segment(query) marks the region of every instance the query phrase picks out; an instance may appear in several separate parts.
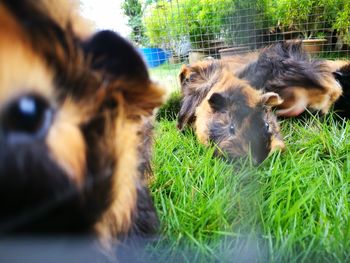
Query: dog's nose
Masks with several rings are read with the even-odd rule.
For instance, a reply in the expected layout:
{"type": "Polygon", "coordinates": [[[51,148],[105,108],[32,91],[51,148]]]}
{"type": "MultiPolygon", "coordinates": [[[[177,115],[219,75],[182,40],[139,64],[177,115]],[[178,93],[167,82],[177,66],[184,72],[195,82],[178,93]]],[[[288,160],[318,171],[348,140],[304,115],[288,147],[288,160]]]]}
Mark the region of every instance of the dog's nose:
{"type": "Polygon", "coordinates": [[[7,139],[14,143],[30,140],[41,139],[45,137],[52,121],[53,115],[53,111],[48,102],[42,97],[35,95],[25,95],[14,100],[6,106],[1,115],[1,128],[7,139]]]}

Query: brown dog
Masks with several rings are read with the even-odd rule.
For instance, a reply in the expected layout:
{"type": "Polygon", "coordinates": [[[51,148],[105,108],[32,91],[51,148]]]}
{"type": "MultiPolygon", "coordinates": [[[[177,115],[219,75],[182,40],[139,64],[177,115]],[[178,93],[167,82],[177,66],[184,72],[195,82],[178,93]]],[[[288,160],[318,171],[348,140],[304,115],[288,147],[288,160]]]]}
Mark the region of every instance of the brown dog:
{"type": "Polygon", "coordinates": [[[153,111],[162,103],[163,91],[150,81],[145,64],[132,46],[119,36],[109,31],[103,31],[93,35],[84,27],[81,19],[69,6],[69,2],[60,1],[2,0],[0,4],[0,98],[0,232],[50,232],[95,232],[101,238],[118,237],[132,233],[144,235],[154,233],[157,228],[158,220],[147,188],[145,176],[150,172],[149,168],[153,111]]]}
{"type": "Polygon", "coordinates": [[[264,94],[257,90],[251,87],[247,81],[239,79],[232,74],[230,66],[224,61],[204,61],[188,66],[183,66],[179,76],[181,84],[181,88],[183,97],[181,109],[178,118],[178,128],[181,130],[187,125],[194,127],[197,137],[202,143],[207,144],[211,142],[215,143],[218,147],[217,153],[227,155],[230,159],[245,156],[250,152],[257,163],[259,163],[265,159],[271,151],[277,148],[284,148],[284,144],[281,137],[276,119],[270,111],[270,107],[279,105],[283,102],[280,98],[278,94],[271,92],[264,94]]]}

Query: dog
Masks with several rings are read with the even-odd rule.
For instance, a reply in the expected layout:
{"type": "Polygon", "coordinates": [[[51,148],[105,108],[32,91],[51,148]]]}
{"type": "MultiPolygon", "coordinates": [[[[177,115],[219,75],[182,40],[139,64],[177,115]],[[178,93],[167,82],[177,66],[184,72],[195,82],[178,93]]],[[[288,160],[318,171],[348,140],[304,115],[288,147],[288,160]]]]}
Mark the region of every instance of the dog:
{"type": "Polygon", "coordinates": [[[337,99],[341,96],[342,92],[341,86],[333,77],[330,64],[323,60],[319,60],[311,59],[308,53],[304,51],[300,41],[292,41],[288,42],[279,42],[271,45],[249,56],[247,60],[234,58],[225,62],[231,65],[232,70],[237,77],[248,81],[250,85],[264,92],[275,92],[283,99],[283,103],[276,106],[277,110],[276,113],[278,116],[291,117],[300,115],[307,108],[311,111],[319,111],[325,115],[337,99]]]}
{"type": "Polygon", "coordinates": [[[207,145],[213,142],[217,147],[216,155],[225,156],[230,160],[247,156],[250,152],[255,163],[261,163],[268,155],[272,151],[276,149],[283,149],[285,146],[283,142],[275,116],[271,112],[271,108],[284,102],[277,93],[271,92],[264,93],[250,86],[248,82],[234,76],[229,65],[223,61],[217,60],[203,61],[190,65],[184,65],[179,75],[182,97],[181,108],[179,113],[177,126],[179,130],[183,130],[187,125],[194,128],[196,135],[200,142],[207,145]]]}
{"type": "Polygon", "coordinates": [[[71,5],[71,1],[21,0],[0,0],[0,132],[0,234],[39,233],[59,234],[92,233],[102,240],[120,239],[130,235],[148,236],[156,233],[159,222],[147,185],[147,177],[151,175],[150,163],[154,112],[163,102],[163,90],[150,80],[145,64],[136,50],[125,40],[111,31],[93,32],[71,5]]]}

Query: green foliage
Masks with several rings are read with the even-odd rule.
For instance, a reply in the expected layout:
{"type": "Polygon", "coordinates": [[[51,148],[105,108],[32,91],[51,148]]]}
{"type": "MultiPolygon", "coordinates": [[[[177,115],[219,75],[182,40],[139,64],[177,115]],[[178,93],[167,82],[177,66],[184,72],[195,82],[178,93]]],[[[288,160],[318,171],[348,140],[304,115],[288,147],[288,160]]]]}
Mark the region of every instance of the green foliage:
{"type": "Polygon", "coordinates": [[[176,119],[181,107],[181,96],[180,92],[173,92],[168,99],[165,104],[161,106],[157,113],[157,120],[174,120],[176,119]]]}
{"type": "Polygon", "coordinates": [[[141,45],[147,45],[148,41],[147,37],[145,33],[145,28],[143,24],[142,18],[143,14],[143,7],[140,1],[138,0],[125,0],[122,4],[122,9],[125,15],[128,16],[128,21],[127,25],[131,28],[131,32],[130,39],[135,43],[141,45]]]}
{"type": "Polygon", "coordinates": [[[151,188],[162,224],[162,230],[159,240],[148,249],[156,254],[157,262],[169,261],[174,262],[350,262],[350,207],[349,203],[350,181],[350,122],[337,121],[330,113],[323,121],[313,116],[307,120],[293,119],[284,120],[281,124],[287,147],[286,152],[273,154],[258,167],[254,167],[248,160],[232,163],[228,163],[213,156],[214,149],[199,144],[192,132],[178,133],[175,121],[163,120],[156,125],[155,147],[153,165],[155,176],[152,181],[151,188]]]}
{"type": "Polygon", "coordinates": [[[314,37],[321,30],[326,27],[333,28],[344,34],[348,33],[350,15],[349,6],[349,2],[346,0],[271,0],[270,10],[268,12],[273,21],[277,21],[276,25],[281,27],[285,31],[300,31],[304,38],[309,38],[314,37]]]}
{"type": "Polygon", "coordinates": [[[183,36],[189,36],[191,41],[194,46],[200,48],[206,46],[208,41],[214,39],[220,34],[225,11],[232,5],[233,0],[180,0],[175,2],[171,1],[159,1],[150,9],[149,13],[145,18],[145,25],[147,30],[147,34],[150,39],[152,45],[158,45],[178,40],[183,36]]]}
{"type": "Polygon", "coordinates": [[[335,22],[332,27],[338,31],[339,38],[340,36],[346,44],[350,44],[350,31],[349,33],[350,25],[350,2],[346,0],[343,0],[338,2],[342,2],[341,8],[339,5],[339,10],[336,17],[335,22]]]}
{"type": "Polygon", "coordinates": [[[232,6],[228,8],[226,14],[223,27],[225,32],[224,36],[228,44],[233,45],[245,45],[250,44],[252,48],[256,48],[255,43],[263,42],[259,38],[264,33],[263,29],[268,27],[269,25],[268,21],[270,20],[269,15],[269,6],[267,0],[234,0],[232,6]]]}
{"type": "Polygon", "coordinates": [[[319,28],[325,26],[320,22],[325,20],[324,14],[327,2],[320,0],[275,0],[276,7],[274,17],[278,21],[278,25],[281,25],[285,31],[300,31],[305,39],[306,38],[312,37],[314,32],[319,28]]]}
{"type": "Polygon", "coordinates": [[[176,46],[185,35],[190,39],[193,48],[205,48],[209,46],[211,40],[225,39],[227,44],[233,45],[252,44],[252,48],[258,48],[257,43],[264,43],[263,35],[268,34],[269,30],[277,28],[285,32],[290,31],[299,32],[303,38],[326,37],[331,33],[324,28],[336,29],[338,36],[346,43],[350,43],[350,2],[346,0],[186,0],[170,1],[160,0],[153,4],[149,9],[144,19],[146,28],[146,34],[153,45],[162,45],[171,43],[170,46],[176,46]]]}

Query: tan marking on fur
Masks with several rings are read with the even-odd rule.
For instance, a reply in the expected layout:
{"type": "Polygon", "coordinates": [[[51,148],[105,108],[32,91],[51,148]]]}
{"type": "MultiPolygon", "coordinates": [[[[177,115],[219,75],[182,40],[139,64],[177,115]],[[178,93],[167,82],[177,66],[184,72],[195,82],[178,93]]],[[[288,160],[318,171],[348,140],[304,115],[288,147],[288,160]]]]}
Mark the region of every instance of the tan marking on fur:
{"type": "Polygon", "coordinates": [[[208,138],[209,133],[208,129],[208,125],[211,121],[212,115],[212,110],[209,104],[207,99],[206,99],[197,107],[195,115],[196,116],[196,120],[194,124],[195,131],[199,141],[207,146],[209,137],[208,138]]]}
{"type": "Polygon", "coordinates": [[[181,87],[183,85],[181,85],[184,80],[189,77],[190,71],[189,67],[186,65],[182,65],[180,71],[178,75],[178,81],[181,87]]]}
{"type": "Polygon", "coordinates": [[[286,146],[283,140],[283,136],[281,134],[280,127],[277,121],[277,117],[273,114],[270,112],[268,112],[266,121],[269,123],[269,132],[272,134],[271,139],[271,143],[270,148],[271,146],[270,153],[271,153],[277,150],[285,151],[286,146]]]}
{"type": "Polygon", "coordinates": [[[342,67],[349,64],[350,62],[349,60],[326,60],[326,63],[329,68],[330,68],[331,72],[334,72],[338,70],[342,67]]]}
{"type": "Polygon", "coordinates": [[[247,102],[246,104],[250,107],[254,108],[255,107],[261,102],[261,91],[255,89],[248,85],[242,89],[242,91],[246,98],[247,102]]]}
{"type": "Polygon", "coordinates": [[[32,4],[36,4],[37,8],[43,12],[49,15],[61,28],[66,29],[70,26],[72,27],[74,33],[81,38],[84,39],[88,38],[95,30],[94,22],[87,19],[81,16],[80,11],[80,4],[78,0],[35,0],[32,4]]]}
{"type": "Polygon", "coordinates": [[[17,23],[4,7],[0,5],[0,33],[2,37],[0,39],[0,104],[3,105],[10,100],[26,93],[34,93],[39,94],[47,99],[51,97],[53,93],[53,86],[52,82],[53,76],[52,72],[46,67],[44,62],[33,52],[30,45],[22,38],[23,32],[17,23]]]}
{"type": "Polygon", "coordinates": [[[109,96],[117,90],[122,93],[124,98],[127,101],[128,105],[125,109],[124,108],[126,117],[131,119],[136,118],[137,120],[141,116],[148,116],[152,115],[157,108],[162,105],[166,98],[166,93],[164,88],[150,81],[145,83],[133,82],[128,83],[123,80],[117,80],[117,81],[110,83],[103,91],[98,93],[99,101],[103,101],[102,100],[104,96],[109,96]]]}
{"type": "Polygon", "coordinates": [[[215,70],[210,70],[209,72],[208,68],[211,64],[216,63],[215,59],[214,61],[200,61],[193,64],[189,66],[185,65],[183,65],[178,78],[181,86],[181,90],[183,94],[186,89],[194,91],[198,90],[203,89],[204,86],[210,86],[217,82],[220,77],[221,72],[221,68],[219,68],[215,70]],[[192,74],[196,77],[194,81],[189,82],[191,83],[181,83],[181,78],[185,79],[189,78],[192,74]]]}
{"type": "MultiPolygon", "coordinates": [[[[304,112],[308,105],[308,97],[304,95],[297,96],[295,91],[292,95],[293,96],[283,101],[287,102],[283,105],[283,108],[276,111],[276,115],[278,116],[293,117],[297,116],[304,112]]],[[[301,93],[303,92],[298,92],[301,93]]]]}
{"type": "Polygon", "coordinates": [[[128,102],[128,106],[126,109],[126,113],[128,118],[132,118],[136,116],[149,116],[154,114],[158,107],[162,105],[166,98],[165,88],[151,82],[150,83],[140,84],[136,83],[133,85],[135,89],[130,90],[128,89],[124,90],[124,97],[128,102]]]}
{"type": "Polygon", "coordinates": [[[211,92],[207,95],[211,96],[211,93],[231,90],[236,88],[240,88],[242,92],[246,99],[247,105],[250,107],[255,107],[261,100],[261,91],[252,88],[246,80],[243,80],[236,77],[229,71],[225,69],[223,69],[220,76],[219,80],[212,89],[211,92]]]}
{"type": "Polygon", "coordinates": [[[261,103],[264,105],[272,107],[275,106],[279,105],[283,103],[283,99],[280,98],[279,94],[278,94],[274,92],[268,92],[261,95],[261,103]]]}
{"type": "Polygon", "coordinates": [[[330,75],[324,78],[323,81],[323,85],[326,89],[326,94],[324,94],[324,102],[318,105],[324,105],[321,109],[323,113],[328,113],[329,109],[333,104],[342,94],[342,88],[340,84],[336,81],[334,77],[330,74],[330,75]]]}
{"type": "Polygon", "coordinates": [[[270,154],[274,152],[279,150],[280,151],[284,151],[286,147],[286,146],[283,140],[279,138],[278,138],[274,135],[272,135],[271,140],[271,147],[270,154]]]}
{"type": "Polygon", "coordinates": [[[139,122],[126,119],[124,107],[125,107],[121,94],[117,95],[116,96],[118,103],[118,117],[115,122],[115,143],[116,169],[113,176],[113,201],[110,207],[104,214],[99,222],[95,225],[95,229],[103,239],[109,240],[114,236],[121,234],[125,234],[130,230],[132,222],[132,214],[135,209],[136,203],[136,184],[138,177],[138,162],[137,147],[139,140],[137,133],[139,122]]]}
{"type": "Polygon", "coordinates": [[[245,68],[248,64],[257,60],[259,56],[259,52],[249,52],[249,53],[241,55],[237,55],[230,57],[221,59],[222,62],[225,67],[227,67],[232,73],[236,75],[245,68]]]}
{"type": "Polygon", "coordinates": [[[133,214],[136,208],[136,185],[146,183],[146,181],[141,179],[138,169],[141,160],[137,150],[143,138],[138,134],[144,123],[144,118],[152,116],[155,108],[159,106],[163,101],[164,90],[153,83],[145,84],[140,88],[136,82],[133,86],[126,87],[124,82],[112,83],[115,85],[119,84],[123,86],[113,95],[118,104],[118,117],[115,121],[115,130],[114,134],[115,142],[116,169],[113,176],[113,201],[110,207],[104,214],[101,219],[95,226],[95,231],[105,240],[109,240],[119,234],[127,234],[132,226],[132,220],[133,214]]]}
{"type": "Polygon", "coordinates": [[[340,86],[334,78],[330,78],[325,77],[323,80],[323,84],[324,90],[319,89],[310,87],[306,88],[302,87],[290,87],[283,89],[280,95],[285,101],[277,107],[280,109],[284,109],[291,108],[296,105],[298,100],[303,100],[309,109],[314,110],[319,110],[324,114],[328,113],[329,109],[334,102],[339,98],[342,93],[342,90],[340,86]]]}
{"type": "Polygon", "coordinates": [[[52,159],[60,165],[71,178],[74,181],[79,185],[81,185],[85,177],[86,157],[86,149],[84,137],[79,128],[79,124],[83,123],[84,116],[79,108],[69,100],[67,100],[57,113],[48,134],[46,140],[52,159]]]}

